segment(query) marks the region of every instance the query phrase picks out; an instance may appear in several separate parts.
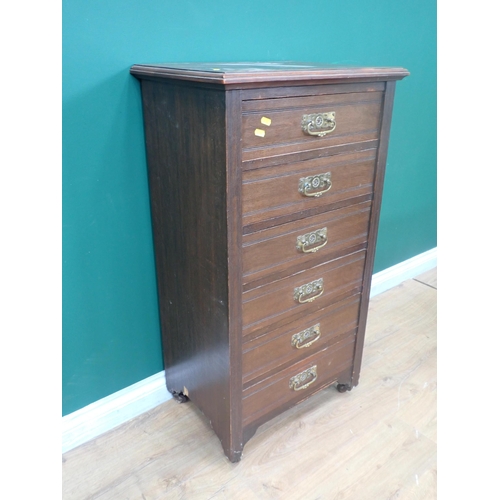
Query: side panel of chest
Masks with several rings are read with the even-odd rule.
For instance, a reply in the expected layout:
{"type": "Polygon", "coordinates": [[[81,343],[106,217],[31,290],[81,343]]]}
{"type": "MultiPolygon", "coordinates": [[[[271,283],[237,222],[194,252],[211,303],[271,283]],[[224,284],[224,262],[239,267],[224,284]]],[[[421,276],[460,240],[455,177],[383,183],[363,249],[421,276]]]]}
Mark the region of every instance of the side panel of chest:
{"type": "MultiPolygon", "coordinates": [[[[228,110],[228,93],[222,90],[206,89],[166,82],[143,80],[142,84],[143,106],[148,163],[151,211],[152,216],[163,351],[167,389],[178,397],[188,396],[210,420],[212,427],[220,438],[227,455],[232,447],[231,424],[231,354],[230,331],[234,305],[233,292],[229,285],[228,258],[236,258],[228,247],[228,239],[238,245],[235,227],[228,235],[228,208],[238,197],[238,193],[228,193],[227,162],[231,154],[226,135],[226,126],[228,110]]],[[[234,207],[231,212],[234,223],[239,224],[234,207]]]]}

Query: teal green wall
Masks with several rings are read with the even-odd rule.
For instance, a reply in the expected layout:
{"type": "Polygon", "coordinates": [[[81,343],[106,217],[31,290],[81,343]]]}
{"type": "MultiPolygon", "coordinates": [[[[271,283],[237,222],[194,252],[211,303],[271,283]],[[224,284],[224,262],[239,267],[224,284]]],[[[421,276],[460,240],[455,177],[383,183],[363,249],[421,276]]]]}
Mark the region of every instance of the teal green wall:
{"type": "Polygon", "coordinates": [[[372,66],[404,66],[412,75],[397,84],[395,106],[375,267],[377,272],[436,246],[436,1],[342,0],[266,0],[245,1],[227,0],[144,0],[137,2],[122,0],[63,0],[63,415],[76,410],[162,370],[160,338],[139,84],[128,72],[133,63],[159,62],[293,60],[372,66]]]}

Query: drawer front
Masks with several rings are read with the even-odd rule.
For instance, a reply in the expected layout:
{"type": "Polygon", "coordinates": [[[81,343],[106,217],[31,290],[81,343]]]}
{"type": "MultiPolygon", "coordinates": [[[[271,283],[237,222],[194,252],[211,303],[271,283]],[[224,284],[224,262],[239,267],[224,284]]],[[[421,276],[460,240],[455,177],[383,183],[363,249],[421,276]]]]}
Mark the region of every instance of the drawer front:
{"type": "Polygon", "coordinates": [[[358,249],[366,247],[371,202],[365,202],[318,215],[249,234],[243,236],[243,278],[244,290],[250,288],[264,284],[265,280],[278,279],[301,270],[341,256],[348,249],[358,249]]]}
{"type": "Polygon", "coordinates": [[[313,313],[330,305],[334,302],[360,291],[365,259],[365,251],[363,250],[297,273],[281,280],[270,283],[243,293],[242,313],[244,338],[252,338],[272,328],[277,328],[302,316],[313,313]]]}
{"type": "Polygon", "coordinates": [[[307,215],[307,211],[326,210],[333,204],[372,194],[376,155],[376,149],[361,152],[293,163],[278,167],[271,167],[243,172],[242,200],[243,224],[245,226],[268,220],[272,226],[272,219],[287,217],[295,218],[303,212],[307,215]]]}
{"type": "Polygon", "coordinates": [[[280,99],[265,99],[243,102],[242,129],[242,158],[244,162],[266,157],[327,147],[376,139],[379,135],[383,92],[366,92],[329,95],[284,98],[280,99]]]}
{"type": "Polygon", "coordinates": [[[355,331],[358,319],[360,300],[361,295],[357,294],[320,311],[316,314],[307,316],[243,344],[243,381],[244,387],[256,379],[278,371],[285,365],[290,364],[321,350],[355,331]]]}
{"type": "Polygon", "coordinates": [[[355,335],[350,335],[339,342],[249,387],[243,391],[243,424],[246,425],[281,407],[289,406],[309,397],[313,393],[337,380],[337,377],[352,366],[354,351],[355,335]]]}

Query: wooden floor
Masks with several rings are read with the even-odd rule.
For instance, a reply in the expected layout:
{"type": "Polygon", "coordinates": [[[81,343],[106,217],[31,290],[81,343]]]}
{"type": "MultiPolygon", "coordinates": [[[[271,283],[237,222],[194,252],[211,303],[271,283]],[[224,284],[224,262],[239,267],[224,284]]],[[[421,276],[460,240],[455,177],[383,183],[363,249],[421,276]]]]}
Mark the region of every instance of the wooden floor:
{"type": "Polygon", "coordinates": [[[360,384],[350,392],[341,394],[331,387],[262,426],[245,446],[242,461],[232,465],[224,456],[219,442],[203,417],[191,403],[181,404],[170,400],[151,411],[63,455],[63,499],[113,499],[262,500],[273,499],[330,500],[435,499],[437,480],[436,391],[436,305],[437,275],[435,269],[371,299],[360,384]]]}

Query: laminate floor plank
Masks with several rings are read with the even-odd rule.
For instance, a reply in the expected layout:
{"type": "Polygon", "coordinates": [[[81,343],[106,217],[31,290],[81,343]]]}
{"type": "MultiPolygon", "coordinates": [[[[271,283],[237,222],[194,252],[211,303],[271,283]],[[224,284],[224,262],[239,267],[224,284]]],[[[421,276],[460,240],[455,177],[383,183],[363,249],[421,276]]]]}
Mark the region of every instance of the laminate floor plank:
{"type": "Polygon", "coordinates": [[[437,267],[434,268],[429,270],[421,274],[415,278],[414,279],[425,284],[437,289],[437,267]]]}
{"type": "Polygon", "coordinates": [[[436,374],[436,289],[428,285],[433,283],[431,275],[425,281],[410,280],[371,299],[360,384],[350,392],[340,394],[333,388],[328,388],[262,426],[244,448],[242,461],[232,465],[223,454],[220,443],[202,414],[190,403],[180,405],[172,400],[63,455],[63,499],[136,500],[184,499],[193,500],[258,500],[279,499],[324,500],[411,499],[428,500],[436,498],[437,413],[436,408],[437,381],[436,374]]]}
{"type": "Polygon", "coordinates": [[[63,486],[64,498],[98,498],[102,499],[115,498],[119,499],[128,498],[122,493],[131,488],[131,480],[140,483],[146,477],[146,483],[143,487],[148,493],[150,498],[161,498],[161,489],[168,490],[183,482],[195,472],[205,467],[219,457],[214,451],[220,448],[220,443],[201,415],[195,415],[189,405],[180,405],[171,400],[147,413],[63,455],[63,486]],[[179,455],[183,457],[182,464],[178,460],[179,455]],[[81,474],[82,470],[88,471],[88,474],[81,474]],[[92,496],[86,496],[88,491],[92,496]]]}
{"type": "Polygon", "coordinates": [[[316,498],[328,498],[356,500],[411,497],[416,476],[423,474],[435,465],[435,459],[432,458],[435,447],[434,443],[421,436],[417,438],[410,427],[396,418],[379,422],[370,428],[359,430],[355,440],[350,446],[337,455],[337,461],[329,464],[328,468],[320,467],[303,478],[302,484],[297,485],[287,498],[299,500],[309,484],[316,498]]]}

